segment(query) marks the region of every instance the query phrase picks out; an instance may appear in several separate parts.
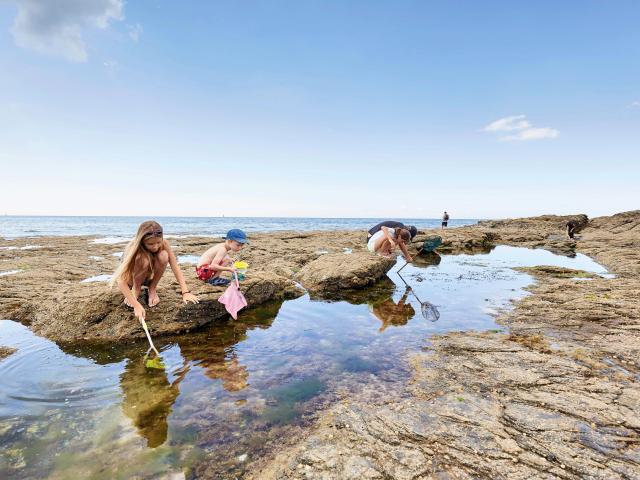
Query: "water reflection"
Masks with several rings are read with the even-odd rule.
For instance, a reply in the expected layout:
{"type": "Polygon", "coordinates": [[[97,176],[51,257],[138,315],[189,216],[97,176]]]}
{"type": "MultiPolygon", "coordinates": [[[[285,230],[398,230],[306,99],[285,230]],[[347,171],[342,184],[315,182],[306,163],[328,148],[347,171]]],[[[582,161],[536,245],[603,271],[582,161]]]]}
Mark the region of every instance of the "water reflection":
{"type": "Polygon", "coordinates": [[[418,267],[422,267],[435,266],[441,264],[442,258],[438,253],[434,252],[423,252],[414,257],[412,262],[414,266],[418,267]]]}
{"type": "Polygon", "coordinates": [[[167,418],[172,411],[173,405],[179,395],[179,385],[189,370],[188,364],[185,363],[173,382],[169,382],[166,370],[147,368],[143,359],[135,358],[128,361],[124,371],[120,377],[120,386],[122,390],[122,412],[132,420],[140,435],[146,439],[148,447],[153,448],[163,445],[167,438],[168,427],[167,418]]]}
{"type": "Polygon", "coordinates": [[[407,303],[407,298],[411,290],[408,285],[398,303],[394,302],[393,297],[389,297],[379,301],[369,303],[369,308],[373,315],[379,319],[382,323],[378,331],[383,332],[389,325],[398,326],[406,325],[409,320],[415,316],[415,310],[411,304],[407,303]]]}

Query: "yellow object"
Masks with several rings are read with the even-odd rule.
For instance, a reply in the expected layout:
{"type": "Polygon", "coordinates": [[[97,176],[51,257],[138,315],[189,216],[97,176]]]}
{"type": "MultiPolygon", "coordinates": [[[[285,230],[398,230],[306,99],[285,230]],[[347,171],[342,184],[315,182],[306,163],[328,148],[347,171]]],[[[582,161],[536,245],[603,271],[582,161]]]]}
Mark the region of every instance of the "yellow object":
{"type": "Polygon", "coordinates": [[[145,365],[147,368],[154,369],[164,370],[165,366],[162,361],[160,357],[155,357],[152,359],[147,358],[145,361],[145,365]]]}
{"type": "Polygon", "coordinates": [[[234,267],[239,270],[245,270],[248,268],[248,264],[246,262],[242,261],[237,261],[235,262],[234,263],[234,267]]]}

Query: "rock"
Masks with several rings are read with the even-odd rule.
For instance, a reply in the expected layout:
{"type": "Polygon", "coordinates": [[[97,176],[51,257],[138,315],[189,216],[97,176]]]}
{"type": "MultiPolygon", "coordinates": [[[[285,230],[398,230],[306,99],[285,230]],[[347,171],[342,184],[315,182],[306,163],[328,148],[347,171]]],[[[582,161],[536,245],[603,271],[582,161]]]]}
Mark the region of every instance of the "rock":
{"type": "MultiPolygon", "coordinates": [[[[31,324],[32,331],[51,339],[68,342],[80,340],[89,341],[101,340],[106,341],[125,338],[146,338],[141,326],[133,315],[131,309],[124,305],[121,294],[117,289],[105,290],[104,286],[88,287],[95,293],[79,303],[76,296],[64,298],[44,314],[40,313],[31,324]]],[[[146,321],[153,336],[181,333],[218,320],[226,319],[228,315],[223,305],[216,300],[224,292],[224,288],[212,288],[204,283],[191,290],[199,297],[200,303],[183,305],[180,295],[174,290],[165,290],[160,304],[153,308],[147,308],[146,321]]],[[[249,308],[263,304],[268,301],[295,297],[303,293],[293,282],[277,275],[264,272],[258,272],[240,284],[249,308]]],[[[73,288],[87,288],[81,285],[73,288]]]]}
{"type": "Polygon", "coordinates": [[[396,262],[396,258],[384,257],[367,252],[355,252],[349,256],[341,253],[323,255],[317,259],[305,265],[296,275],[301,284],[312,293],[320,293],[329,295],[338,293],[343,290],[358,289],[372,285],[387,274],[396,262]]]}
{"type": "Polygon", "coordinates": [[[15,353],[16,349],[10,347],[0,346],[0,361],[14,353],[15,353]]]}

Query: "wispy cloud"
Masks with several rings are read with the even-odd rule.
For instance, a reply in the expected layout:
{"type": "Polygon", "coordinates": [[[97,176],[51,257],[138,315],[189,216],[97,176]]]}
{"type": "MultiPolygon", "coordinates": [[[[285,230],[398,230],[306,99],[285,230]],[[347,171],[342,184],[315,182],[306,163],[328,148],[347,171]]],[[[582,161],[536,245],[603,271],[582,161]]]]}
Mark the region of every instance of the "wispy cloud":
{"type": "Polygon", "coordinates": [[[640,109],[640,101],[633,101],[632,103],[628,105],[628,108],[633,108],[633,109],[637,108],[640,109]]]}
{"type": "Polygon", "coordinates": [[[513,135],[511,135],[500,138],[500,140],[505,141],[526,141],[531,140],[550,139],[557,138],[559,134],[559,131],[552,128],[544,127],[542,128],[528,128],[520,131],[513,135]]]}
{"type": "Polygon", "coordinates": [[[143,32],[143,28],[141,24],[137,23],[134,25],[127,25],[128,35],[131,39],[133,41],[137,43],[139,40],[143,32]]]}
{"type": "Polygon", "coordinates": [[[502,118],[492,122],[485,126],[482,130],[488,133],[497,133],[500,141],[526,141],[557,138],[559,135],[559,130],[547,127],[534,127],[528,120],[525,115],[515,115],[502,118]],[[511,132],[507,136],[505,132],[511,132]]]}
{"type": "Polygon", "coordinates": [[[495,121],[485,126],[483,130],[487,132],[497,132],[519,130],[525,129],[531,126],[525,115],[516,115],[503,118],[495,121]]]}
{"type": "Polygon", "coordinates": [[[102,63],[110,77],[114,78],[118,72],[119,66],[118,62],[114,60],[107,60],[102,63]]]}
{"type": "Polygon", "coordinates": [[[123,19],[124,0],[7,0],[17,5],[18,13],[11,29],[15,41],[18,46],[42,53],[62,56],[68,60],[75,62],[85,62],[88,57],[87,50],[82,34],[85,29],[93,28],[106,29],[111,21],[123,19]]]}

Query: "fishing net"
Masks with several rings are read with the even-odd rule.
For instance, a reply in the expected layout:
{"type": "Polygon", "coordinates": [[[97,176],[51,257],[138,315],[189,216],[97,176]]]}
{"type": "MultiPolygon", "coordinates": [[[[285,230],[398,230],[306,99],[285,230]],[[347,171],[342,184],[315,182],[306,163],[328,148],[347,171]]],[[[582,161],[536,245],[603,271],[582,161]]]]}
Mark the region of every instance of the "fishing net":
{"type": "Polygon", "coordinates": [[[434,322],[438,320],[440,316],[438,309],[432,304],[428,302],[421,302],[421,311],[422,315],[425,319],[429,321],[434,322]]]}

